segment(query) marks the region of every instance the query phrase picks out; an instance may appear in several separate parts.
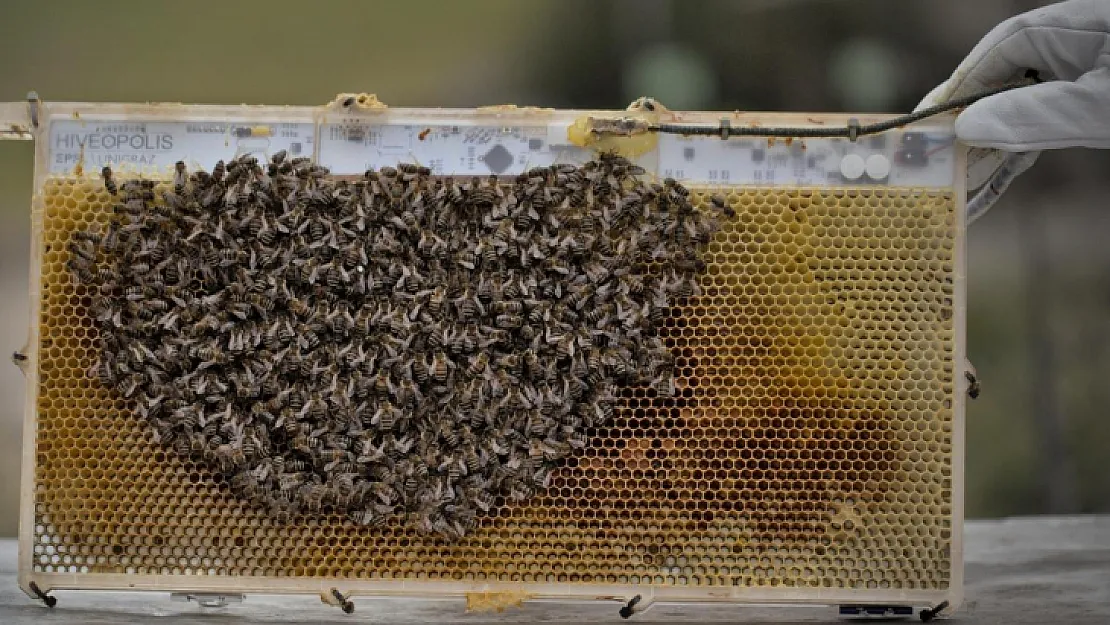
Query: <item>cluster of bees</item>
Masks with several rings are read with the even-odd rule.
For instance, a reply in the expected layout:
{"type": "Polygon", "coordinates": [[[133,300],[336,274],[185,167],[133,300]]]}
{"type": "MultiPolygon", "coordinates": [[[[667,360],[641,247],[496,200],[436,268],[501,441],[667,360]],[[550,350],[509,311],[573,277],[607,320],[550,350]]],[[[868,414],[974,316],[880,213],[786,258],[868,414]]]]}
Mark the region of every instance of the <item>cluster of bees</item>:
{"type": "MultiPolygon", "coordinates": [[[[425,532],[460,538],[487,512],[506,500],[523,501],[547,485],[558,460],[589,444],[586,432],[611,420],[619,384],[647,384],[663,395],[674,393],[671,357],[655,330],[675,300],[695,293],[699,248],[710,240],[719,217],[694,210],[686,189],[669,178],[659,184],[642,181],[643,170],[618,155],[603,155],[585,164],[533,168],[513,179],[435,177],[427,168],[407,163],[368,172],[356,181],[338,180],[312,161],[279,153],[266,163],[247,156],[192,174],[179,162],[171,184],[142,179],[117,181],[108,167],[101,174],[116,202],[105,230],[73,233],[68,268],[92,294],[89,312],[99,328],[99,357],[92,375],[134,402],[134,408],[179,455],[209,464],[241,495],[280,519],[326,511],[343,513],[359,524],[377,525],[398,514],[425,532]]],[[[715,198],[717,213],[728,211],[722,198],[715,198]]]]}

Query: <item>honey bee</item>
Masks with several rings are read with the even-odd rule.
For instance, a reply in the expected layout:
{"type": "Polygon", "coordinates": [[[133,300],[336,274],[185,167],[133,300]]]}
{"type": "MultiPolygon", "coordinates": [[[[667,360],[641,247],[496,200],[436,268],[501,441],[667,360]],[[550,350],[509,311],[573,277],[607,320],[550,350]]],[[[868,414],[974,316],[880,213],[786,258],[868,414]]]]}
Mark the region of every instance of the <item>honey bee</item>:
{"type": "Polygon", "coordinates": [[[296,450],[309,455],[314,455],[320,446],[320,438],[302,433],[298,433],[291,442],[291,447],[296,450]]]}
{"type": "Polygon", "coordinates": [[[74,240],[79,241],[92,243],[94,245],[100,244],[102,240],[102,236],[98,233],[90,231],[74,231],[73,236],[74,240]]]}
{"type": "Polygon", "coordinates": [[[190,455],[197,456],[195,455],[203,454],[210,449],[207,444],[207,440],[212,440],[204,433],[199,434],[193,434],[189,436],[190,448],[190,455]]]}
{"type": "Polygon", "coordinates": [[[503,301],[494,302],[493,308],[493,312],[499,314],[520,314],[523,310],[523,302],[519,300],[503,301]]]}
{"type": "Polygon", "coordinates": [[[117,379],[115,386],[116,390],[125,398],[131,398],[138,390],[142,382],[142,377],[136,373],[117,379]]]}
{"type": "Polygon", "coordinates": [[[523,317],[518,314],[502,314],[496,316],[495,321],[497,328],[516,329],[523,327],[523,317]]]}
{"type": "Polygon", "coordinates": [[[383,368],[378,371],[373,383],[373,391],[380,397],[387,397],[395,393],[395,389],[392,380],[388,371],[383,368]]]}
{"type": "Polygon", "coordinates": [[[720,194],[713,194],[710,198],[711,206],[718,211],[730,218],[735,217],[735,212],[727,202],[726,198],[720,194]]]}
{"type": "Polygon", "coordinates": [[[488,352],[482,352],[473,358],[466,370],[466,374],[471,377],[476,377],[482,374],[487,369],[489,362],[489,356],[488,352]]]}
{"type": "Polygon", "coordinates": [[[498,199],[496,188],[488,185],[488,183],[478,182],[476,185],[473,181],[466,197],[466,203],[472,206],[480,207],[485,206],[487,207],[497,203],[498,199]]]}
{"type": "MultiPolygon", "coordinates": [[[[417,476],[411,474],[404,477],[402,484],[402,489],[406,498],[410,500],[414,499],[416,494],[420,489],[420,485],[421,483],[417,476]]],[[[426,465],[417,465],[419,466],[426,467],[426,465]]]]}
{"type": "Polygon", "coordinates": [[[589,441],[588,438],[584,432],[575,430],[569,435],[567,442],[570,448],[577,450],[583,449],[587,446],[589,441]]]}
{"type": "Polygon", "coordinates": [[[210,175],[211,178],[215,183],[222,183],[227,172],[227,168],[225,163],[223,160],[219,160],[214,166],[210,175]]]}
{"type": "Polygon", "coordinates": [[[463,204],[466,198],[461,187],[453,178],[449,177],[444,180],[443,185],[444,197],[450,204],[457,205],[463,204]]]}
{"type": "Polygon", "coordinates": [[[496,500],[492,494],[487,490],[479,490],[469,495],[470,501],[480,510],[487,513],[492,509],[496,500]]]}
{"type": "Polygon", "coordinates": [[[365,508],[365,509],[353,511],[348,514],[349,518],[354,522],[359,525],[371,527],[377,527],[384,524],[386,517],[376,510],[372,508],[365,508]]]}
{"type": "Polygon", "coordinates": [[[405,379],[400,382],[397,394],[398,401],[401,405],[408,406],[413,406],[422,407],[423,395],[415,383],[412,379],[405,379]]]}
{"type": "Polygon", "coordinates": [[[373,425],[377,426],[380,431],[389,432],[395,428],[398,418],[399,411],[390,405],[386,404],[379,407],[371,421],[373,425]]]}
{"type": "Polygon", "coordinates": [[[469,475],[473,475],[478,474],[482,467],[481,457],[472,445],[467,445],[463,451],[464,467],[469,475]]]}
{"type": "Polygon", "coordinates": [[[319,512],[322,508],[324,504],[326,495],[328,494],[328,489],[322,485],[309,483],[301,486],[297,489],[297,493],[301,502],[303,502],[304,507],[311,512],[319,512]]]}
{"type": "Polygon", "coordinates": [[[94,246],[89,241],[79,240],[75,235],[74,240],[68,246],[69,251],[74,255],[74,260],[84,261],[86,266],[96,261],[96,251],[94,246]]]}
{"type": "MultiPolygon", "coordinates": [[[[442,439],[449,447],[454,448],[458,447],[460,442],[459,433],[455,426],[455,422],[461,422],[461,418],[455,417],[445,419],[441,419],[439,423],[439,432],[442,439]]],[[[465,462],[460,462],[460,467],[465,466],[465,462]]]]}
{"type": "Polygon", "coordinates": [[[510,488],[510,497],[513,501],[522,502],[527,500],[533,497],[535,493],[535,489],[533,486],[519,482],[514,482],[510,488]]]}
{"type": "Polygon", "coordinates": [[[192,456],[192,447],[190,439],[184,436],[179,436],[174,439],[172,444],[175,452],[182,458],[188,458],[192,456]]]}
{"type": "Polygon", "coordinates": [[[113,176],[112,169],[108,166],[104,166],[101,171],[101,176],[106,190],[112,195],[118,195],[118,186],[113,176]]]}
{"type": "Polygon", "coordinates": [[[346,462],[353,461],[356,457],[345,449],[323,449],[317,453],[317,457],[322,461],[327,463],[346,462]]]}
{"type": "Polygon", "coordinates": [[[453,458],[448,456],[439,468],[440,471],[446,473],[448,488],[453,485],[458,483],[462,475],[462,471],[465,466],[461,464],[453,458]]]}
{"type": "Polygon", "coordinates": [[[429,367],[429,371],[432,379],[439,383],[443,383],[447,381],[450,370],[454,365],[443,352],[437,352],[433,357],[432,363],[429,367]]]}
{"type": "Polygon", "coordinates": [[[217,446],[214,452],[216,462],[226,471],[242,465],[246,462],[246,456],[241,445],[229,443],[217,446]]]}
{"type": "Polygon", "coordinates": [[[104,354],[94,367],[93,376],[97,379],[99,383],[106,387],[110,387],[114,386],[115,379],[115,375],[113,371],[111,362],[104,354]]]}
{"type": "Polygon", "coordinates": [[[73,274],[74,278],[78,284],[93,284],[97,282],[97,276],[94,272],[90,270],[88,264],[77,259],[69,259],[66,264],[68,270],[73,274]]]}
{"type": "MultiPolygon", "coordinates": [[[[973,399],[977,399],[981,391],[981,384],[973,369],[969,369],[968,371],[965,371],[965,376],[968,382],[967,395],[973,399]]],[[[969,368],[971,363],[966,363],[969,368]]]]}
{"type": "Polygon", "coordinates": [[[177,161],[175,164],[175,168],[173,180],[173,185],[175,193],[181,194],[184,191],[188,178],[185,162],[181,161],[177,161]]]}
{"type": "Polygon", "coordinates": [[[469,270],[473,270],[476,268],[478,260],[478,256],[473,249],[467,249],[458,253],[455,263],[469,270]]]}
{"type": "Polygon", "coordinates": [[[594,413],[597,419],[593,421],[595,426],[599,426],[609,422],[613,416],[613,407],[611,403],[603,401],[596,401],[593,406],[594,413]]]}
{"type": "Polygon", "coordinates": [[[386,458],[385,444],[375,445],[372,440],[363,439],[361,451],[356,460],[359,464],[365,464],[378,463],[386,458]]]}

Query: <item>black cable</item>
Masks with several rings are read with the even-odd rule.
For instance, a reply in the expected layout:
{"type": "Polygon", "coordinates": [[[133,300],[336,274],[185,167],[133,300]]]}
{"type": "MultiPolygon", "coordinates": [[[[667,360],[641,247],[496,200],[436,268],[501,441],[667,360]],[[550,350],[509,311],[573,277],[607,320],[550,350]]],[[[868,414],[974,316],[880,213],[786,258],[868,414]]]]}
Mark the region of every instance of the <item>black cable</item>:
{"type": "Polygon", "coordinates": [[[948,601],[943,601],[933,608],[921,610],[919,617],[922,622],[929,622],[933,620],[950,605],[948,601]]]}
{"type": "Polygon", "coordinates": [[[718,136],[724,139],[735,137],[827,138],[848,138],[854,141],[857,137],[881,133],[946,112],[968,106],[979,100],[1013,89],[1030,85],[1040,81],[1034,69],[1026,72],[1024,80],[989,89],[939,104],[911,113],[873,124],[863,125],[852,123],[842,127],[732,127],[728,120],[724,120],[717,126],[672,124],[648,125],[647,130],[651,132],[692,136],[718,136]]]}

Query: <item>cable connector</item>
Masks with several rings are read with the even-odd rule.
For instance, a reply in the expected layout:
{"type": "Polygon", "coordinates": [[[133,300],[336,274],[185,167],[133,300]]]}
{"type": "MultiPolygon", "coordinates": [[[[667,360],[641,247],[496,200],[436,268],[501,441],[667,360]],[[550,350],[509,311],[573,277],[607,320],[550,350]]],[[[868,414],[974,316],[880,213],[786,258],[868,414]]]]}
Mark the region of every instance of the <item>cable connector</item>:
{"type": "Polygon", "coordinates": [[[861,125],[858,119],[854,118],[850,118],[847,122],[848,138],[853,143],[857,141],[860,135],[861,125]]]}
{"type": "Polygon", "coordinates": [[[730,137],[731,125],[731,121],[727,118],[722,118],[720,121],[720,137],[722,140],[726,140],[730,137]]]}

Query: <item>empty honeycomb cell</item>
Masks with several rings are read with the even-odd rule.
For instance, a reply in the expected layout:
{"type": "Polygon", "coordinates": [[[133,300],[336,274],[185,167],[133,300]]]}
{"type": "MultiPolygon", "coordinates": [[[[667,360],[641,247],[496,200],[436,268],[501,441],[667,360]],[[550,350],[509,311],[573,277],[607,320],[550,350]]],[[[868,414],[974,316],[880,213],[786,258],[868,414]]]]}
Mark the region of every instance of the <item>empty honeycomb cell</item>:
{"type": "MultiPolygon", "coordinates": [[[[384,579],[765,587],[946,589],[950,578],[953,355],[954,198],[950,193],[896,189],[721,189],[736,213],[709,246],[701,294],[673,307],[661,333],[675,356],[677,397],[660,398],[647,388],[623,389],[613,421],[591,432],[588,447],[562,463],[547,490],[523,504],[497,498],[494,508],[465,539],[450,544],[398,522],[376,529],[355,526],[335,515],[305,516],[280,524],[235,499],[211,471],[163,450],[127,403],[86,374],[97,358],[85,291],[70,280],[65,248],[73,231],[106,224],[112,213],[110,198],[94,180],[56,177],[43,186],[40,294],[34,548],[35,570],[134,574],[384,579]]],[[[703,204],[714,190],[693,189],[703,204]]]]}

